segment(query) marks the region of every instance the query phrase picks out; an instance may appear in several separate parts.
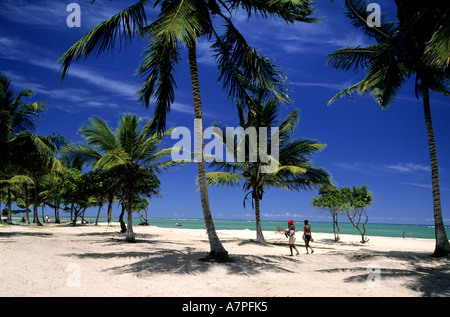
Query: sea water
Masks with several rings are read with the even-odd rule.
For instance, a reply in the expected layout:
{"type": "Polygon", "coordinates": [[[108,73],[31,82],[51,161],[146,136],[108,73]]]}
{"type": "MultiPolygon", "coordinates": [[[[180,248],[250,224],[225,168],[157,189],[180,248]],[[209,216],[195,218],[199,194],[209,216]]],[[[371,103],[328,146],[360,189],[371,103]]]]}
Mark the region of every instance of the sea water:
{"type": "MultiPolygon", "coordinates": [[[[424,238],[435,239],[435,231],[434,226],[430,225],[400,224],[388,224],[368,223],[366,226],[366,236],[404,237],[409,238],[424,238]]],[[[174,219],[148,218],[149,224],[155,226],[163,228],[176,228],[181,230],[186,229],[205,229],[205,224],[203,219],[174,219]],[[182,225],[177,227],[177,223],[182,225]]],[[[215,219],[214,223],[216,230],[244,230],[242,229],[256,230],[256,225],[255,221],[247,220],[219,220],[215,219]]],[[[333,233],[333,227],[331,222],[318,222],[310,221],[312,232],[333,233]]],[[[261,221],[261,226],[263,231],[275,231],[280,227],[287,228],[287,222],[279,221],[261,221]]],[[[340,228],[340,234],[349,234],[360,235],[359,231],[350,223],[343,222],[339,224],[340,228]]],[[[303,230],[303,222],[296,222],[298,232],[303,230]]],[[[450,226],[446,226],[447,235],[450,236],[450,226]]],[[[87,221],[94,222],[96,218],[86,218],[87,221]]],[[[133,224],[138,225],[140,220],[136,218],[133,224]]],[[[106,218],[100,218],[99,222],[106,222],[106,218]]],[[[118,218],[113,218],[112,222],[118,222],[118,218]]]]}

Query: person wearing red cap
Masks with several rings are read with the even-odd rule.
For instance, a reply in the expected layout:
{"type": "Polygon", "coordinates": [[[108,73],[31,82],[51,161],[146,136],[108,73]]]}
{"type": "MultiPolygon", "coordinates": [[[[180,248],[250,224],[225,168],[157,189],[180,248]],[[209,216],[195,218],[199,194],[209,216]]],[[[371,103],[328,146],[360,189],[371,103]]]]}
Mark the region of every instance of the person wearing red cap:
{"type": "Polygon", "coordinates": [[[290,256],[293,256],[293,249],[295,249],[297,253],[295,254],[299,256],[299,252],[294,244],[296,239],[295,236],[295,226],[293,220],[289,220],[288,223],[288,229],[286,229],[285,236],[289,238],[289,242],[290,252],[291,252],[290,256]]]}

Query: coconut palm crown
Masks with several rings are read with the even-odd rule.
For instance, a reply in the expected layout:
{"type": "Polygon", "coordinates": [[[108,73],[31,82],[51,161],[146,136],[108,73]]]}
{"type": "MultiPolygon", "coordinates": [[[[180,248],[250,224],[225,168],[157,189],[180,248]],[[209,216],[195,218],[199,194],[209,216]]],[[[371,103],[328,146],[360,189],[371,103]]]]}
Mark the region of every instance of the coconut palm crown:
{"type": "MultiPolygon", "coordinates": [[[[132,202],[135,195],[135,187],[139,180],[148,175],[146,172],[160,172],[183,163],[171,160],[161,161],[167,156],[171,154],[172,148],[168,148],[160,150],[159,147],[165,134],[161,135],[154,132],[149,123],[140,126],[141,119],[137,119],[136,115],[127,114],[123,116],[121,114],[117,129],[114,132],[103,119],[97,117],[93,117],[79,129],[79,133],[87,140],[85,145],[74,146],[68,150],[68,156],[73,160],[81,157],[87,164],[92,163],[95,169],[115,169],[121,181],[126,189],[126,207],[128,215],[126,240],[129,242],[135,242],[135,235],[132,228],[132,202]]],[[[166,134],[171,132],[169,129],[166,134]]]]}
{"type": "Polygon", "coordinates": [[[246,199],[250,197],[255,211],[257,238],[257,242],[265,242],[260,223],[260,201],[263,197],[266,189],[271,188],[284,189],[288,191],[295,191],[317,189],[325,185],[331,184],[329,172],[322,168],[313,166],[310,156],[324,149],[325,145],[311,139],[303,138],[293,138],[292,133],[299,120],[298,110],[294,110],[280,122],[279,103],[275,98],[264,101],[264,93],[260,93],[254,98],[247,101],[248,110],[245,115],[246,109],[242,104],[238,104],[239,125],[245,132],[252,128],[257,131],[267,131],[267,136],[262,136],[260,132],[257,139],[248,136],[242,137],[227,134],[226,127],[221,127],[216,136],[222,141],[227,153],[233,160],[223,160],[209,156],[209,166],[219,171],[206,173],[208,185],[229,186],[241,186],[245,193],[244,204],[246,199]],[[251,148],[256,145],[258,154],[257,158],[251,158],[251,148]],[[239,159],[239,151],[245,150],[245,160],[239,159]],[[277,154],[269,153],[269,151],[277,151],[277,154]],[[266,137],[267,142],[260,141],[266,137]],[[226,142],[230,136],[232,141],[226,142]]]}

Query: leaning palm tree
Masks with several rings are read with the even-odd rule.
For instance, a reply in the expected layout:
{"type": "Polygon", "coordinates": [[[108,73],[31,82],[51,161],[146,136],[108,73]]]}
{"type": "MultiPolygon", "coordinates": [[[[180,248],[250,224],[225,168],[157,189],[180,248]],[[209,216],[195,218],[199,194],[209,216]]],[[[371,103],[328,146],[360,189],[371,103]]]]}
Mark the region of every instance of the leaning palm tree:
{"type": "MultiPolygon", "coordinates": [[[[148,43],[140,66],[137,73],[146,78],[139,93],[140,99],[148,107],[151,100],[154,100],[154,110],[153,125],[159,131],[165,131],[166,116],[174,100],[176,83],[174,75],[180,60],[182,46],[187,46],[195,117],[201,124],[197,130],[203,129],[201,97],[196,54],[196,43],[199,37],[207,38],[212,44],[211,48],[215,53],[219,77],[230,98],[245,96],[254,84],[265,87],[281,100],[288,100],[283,74],[280,69],[250,46],[232,22],[232,16],[241,10],[245,11],[249,18],[253,15],[280,19],[292,24],[296,22],[316,22],[310,16],[313,12],[310,0],[275,0],[271,1],[226,0],[140,0],[121,12],[99,24],[76,43],[60,58],[63,79],[70,65],[81,58],[112,51],[117,37],[121,43],[129,43],[136,36],[143,36],[148,43]],[[161,12],[153,23],[147,24],[145,6],[151,4],[161,12]],[[222,21],[225,26],[218,26],[212,21],[222,21]]],[[[199,151],[197,160],[202,208],[211,250],[208,256],[212,259],[228,259],[228,254],[217,236],[211,214],[207,189],[203,151],[199,151]]],[[[200,142],[203,150],[205,142],[200,142]]]]}
{"type": "Polygon", "coordinates": [[[266,188],[278,188],[290,191],[297,191],[318,188],[330,184],[330,176],[326,170],[313,166],[310,156],[322,150],[326,146],[310,139],[292,139],[292,133],[299,120],[298,110],[293,110],[285,119],[278,123],[279,115],[279,102],[275,99],[263,101],[264,94],[260,93],[256,98],[247,100],[248,111],[245,117],[245,109],[242,104],[238,103],[239,125],[248,135],[238,137],[233,134],[228,133],[226,126],[216,131],[216,136],[222,141],[228,156],[234,159],[225,161],[219,158],[207,157],[211,161],[208,165],[220,171],[206,173],[208,185],[229,186],[242,186],[245,193],[244,202],[244,208],[246,200],[250,195],[255,212],[256,226],[256,241],[265,243],[260,220],[260,203],[266,188]],[[260,131],[255,139],[255,135],[251,136],[252,132],[260,131]],[[267,131],[275,128],[274,133],[267,131]],[[270,156],[267,149],[271,149],[270,156]]]}
{"type": "Polygon", "coordinates": [[[162,135],[156,134],[151,127],[150,123],[146,123],[141,129],[139,125],[141,121],[135,115],[127,114],[123,117],[121,114],[118,128],[114,132],[103,119],[97,117],[93,117],[85,124],[81,126],[79,133],[86,139],[87,145],[73,146],[70,150],[69,156],[73,159],[80,157],[87,163],[94,163],[94,169],[98,168],[107,170],[115,169],[125,189],[127,216],[127,224],[126,241],[131,242],[135,242],[135,235],[133,231],[132,220],[132,202],[135,195],[135,187],[138,181],[147,175],[147,171],[158,172],[178,165],[182,163],[171,160],[165,161],[159,161],[163,158],[171,154],[172,148],[159,149],[163,136],[172,131],[169,131],[162,135]]]}
{"type": "MultiPolygon", "coordinates": [[[[441,35],[442,30],[448,30],[448,25],[442,25],[442,16],[448,16],[448,5],[443,1],[432,1],[424,2],[419,0],[401,1],[396,1],[398,8],[398,22],[386,22],[383,16],[381,27],[368,27],[366,20],[368,15],[366,11],[366,3],[358,0],[345,0],[346,15],[350,17],[354,26],[363,30],[366,34],[375,39],[377,43],[366,47],[350,47],[338,50],[329,55],[328,62],[333,68],[347,71],[351,69],[357,71],[360,67],[366,72],[363,80],[337,94],[329,103],[343,96],[350,96],[357,91],[361,93],[367,92],[373,96],[382,109],[387,109],[408,78],[415,75],[415,91],[416,97],[422,96],[429,147],[431,166],[436,243],[434,255],[441,256],[450,253],[450,245],[446,234],[442,216],[440,195],[437,153],[431,115],[429,90],[449,96],[450,92],[448,88],[449,82],[448,54],[443,54],[441,50],[435,48],[438,42],[435,37],[437,31],[441,35]],[[432,58],[433,51],[440,53],[432,58]]],[[[447,32],[447,44],[449,35],[447,32]]]]}

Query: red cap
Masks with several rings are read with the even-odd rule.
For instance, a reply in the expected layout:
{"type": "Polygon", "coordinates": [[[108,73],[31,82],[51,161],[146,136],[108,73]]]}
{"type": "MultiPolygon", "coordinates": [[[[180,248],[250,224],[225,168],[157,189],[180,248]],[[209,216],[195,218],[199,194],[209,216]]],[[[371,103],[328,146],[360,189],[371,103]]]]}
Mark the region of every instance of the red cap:
{"type": "Polygon", "coordinates": [[[288,221],[289,224],[293,224],[294,222],[292,219],[288,221]]]}

